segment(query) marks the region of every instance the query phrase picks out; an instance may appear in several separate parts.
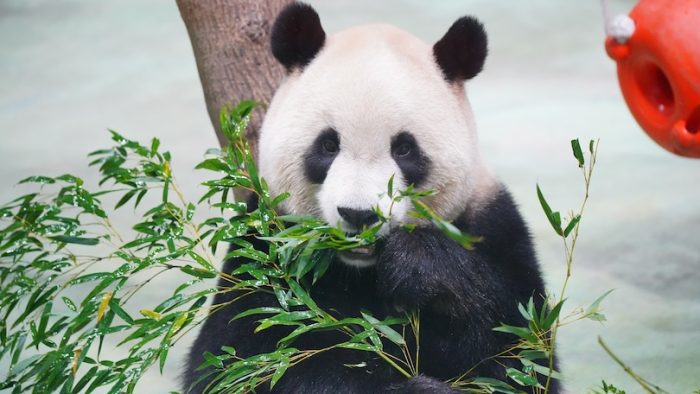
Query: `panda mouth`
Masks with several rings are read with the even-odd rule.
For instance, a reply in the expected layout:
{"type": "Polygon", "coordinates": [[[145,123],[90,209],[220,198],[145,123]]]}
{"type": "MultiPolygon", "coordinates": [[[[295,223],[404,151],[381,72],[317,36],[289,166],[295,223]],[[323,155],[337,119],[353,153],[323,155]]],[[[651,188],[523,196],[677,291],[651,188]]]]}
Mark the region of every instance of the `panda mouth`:
{"type": "Polygon", "coordinates": [[[339,252],[340,255],[347,258],[363,260],[374,258],[376,253],[376,247],[373,245],[369,245],[367,246],[363,246],[339,252]]]}

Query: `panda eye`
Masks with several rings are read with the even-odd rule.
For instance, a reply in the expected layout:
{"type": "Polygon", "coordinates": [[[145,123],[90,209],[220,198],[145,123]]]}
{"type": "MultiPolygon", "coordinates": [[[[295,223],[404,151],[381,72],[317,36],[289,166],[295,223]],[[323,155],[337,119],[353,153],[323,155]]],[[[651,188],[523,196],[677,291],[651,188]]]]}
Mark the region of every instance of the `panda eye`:
{"type": "Polygon", "coordinates": [[[321,142],[321,146],[322,146],[324,152],[330,154],[337,154],[339,151],[339,146],[338,142],[333,139],[326,138],[321,142]]]}
{"type": "Polygon", "coordinates": [[[413,148],[412,144],[408,143],[403,143],[399,145],[394,149],[394,155],[397,157],[406,157],[412,153],[413,149],[413,148]]]}

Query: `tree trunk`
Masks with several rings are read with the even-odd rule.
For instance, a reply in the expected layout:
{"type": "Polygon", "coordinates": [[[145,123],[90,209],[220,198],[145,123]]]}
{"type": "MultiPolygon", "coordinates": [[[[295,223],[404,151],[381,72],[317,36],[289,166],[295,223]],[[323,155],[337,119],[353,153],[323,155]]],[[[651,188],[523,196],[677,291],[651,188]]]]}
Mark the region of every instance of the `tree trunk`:
{"type": "MultiPolygon", "coordinates": [[[[222,106],[228,103],[234,104],[244,99],[254,99],[268,104],[285,71],[273,57],[269,49],[269,37],[272,24],[279,11],[292,0],[176,0],[191,41],[209,115],[221,146],[227,143],[219,128],[219,113],[222,106]]],[[[262,110],[256,110],[252,117],[247,137],[251,147],[253,155],[257,157],[257,143],[258,131],[262,122],[262,110]]]]}

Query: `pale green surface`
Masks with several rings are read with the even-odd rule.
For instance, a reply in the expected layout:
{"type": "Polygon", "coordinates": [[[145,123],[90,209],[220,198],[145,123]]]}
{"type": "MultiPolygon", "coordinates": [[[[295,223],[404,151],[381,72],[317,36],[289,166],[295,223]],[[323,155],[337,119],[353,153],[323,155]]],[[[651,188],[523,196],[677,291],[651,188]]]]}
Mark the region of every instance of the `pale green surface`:
{"type": "MultiPolygon", "coordinates": [[[[588,321],[562,330],[560,354],[569,392],[580,393],[605,378],[633,392],[641,392],[596,344],[598,333],[638,372],[673,392],[688,392],[700,387],[700,243],[698,239],[700,180],[700,161],[679,158],[662,151],[639,130],[624,105],[616,82],[614,64],[605,56],[598,1],[581,2],[407,1],[313,1],[328,32],[361,23],[382,21],[395,24],[432,42],[438,39],[457,17],[470,12],[485,22],[492,45],[485,72],[468,87],[479,125],[484,155],[514,194],[532,228],[549,287],[558,292],[564,272],[560,245],[541,213],[534,192],[538,181],[555,208],[577,207],[582,187],[568,148],[570,138],[601,138],[600,160],[583,226],[568,306],[585,305],[610,288],[617,289],[604,304],[609,320],[604,326],[588,321]]],[[[11,185],[26,175],[76,173],[93,182],[96,174],[86,169],[86,152],[108,145],[107,126],[139,139],[157,135],[174,154],[176,173],[189,199],[198,197],[198,174],[189,170],[216,141],[207,117],[189,42],[175,5],[170,1],[1,1],[0,6],[0,137],[0,199],[4,202],[25,190],[11,185]]],[[[162,394],[176,388],[184,346],[173,351],[164,377],[154,370],[137,391],[162,394]]],[[[630,9],[632,1],[612,1],[615,13],[630,9]]],[[[149,306],[150,297],[143,297],[143,306],[149,306]]]]}

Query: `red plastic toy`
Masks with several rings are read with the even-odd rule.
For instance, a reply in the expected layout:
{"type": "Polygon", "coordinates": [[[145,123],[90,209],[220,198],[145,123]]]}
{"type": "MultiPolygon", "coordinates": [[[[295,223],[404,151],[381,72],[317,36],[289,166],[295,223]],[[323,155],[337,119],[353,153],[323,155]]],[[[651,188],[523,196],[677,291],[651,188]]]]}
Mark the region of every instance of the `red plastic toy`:
{"type": "Polygon", "coordinates": [[[618,77],[623,95],[635,119],[651,138],[667,150],[682,156],[700,158],[700,0],[641,0],[629,16],[634,23],[630,37],[606,37],[606,48],[608,55],[617,62],[618,77]]]}

